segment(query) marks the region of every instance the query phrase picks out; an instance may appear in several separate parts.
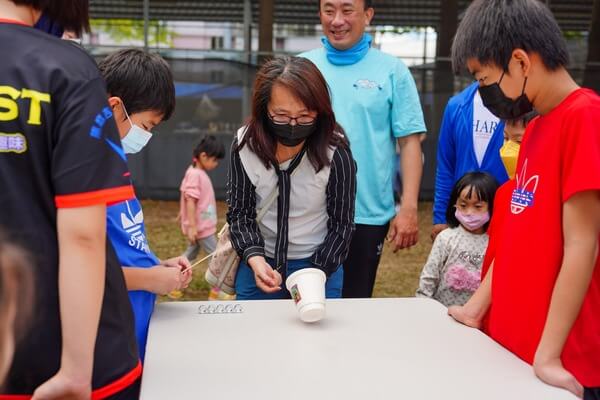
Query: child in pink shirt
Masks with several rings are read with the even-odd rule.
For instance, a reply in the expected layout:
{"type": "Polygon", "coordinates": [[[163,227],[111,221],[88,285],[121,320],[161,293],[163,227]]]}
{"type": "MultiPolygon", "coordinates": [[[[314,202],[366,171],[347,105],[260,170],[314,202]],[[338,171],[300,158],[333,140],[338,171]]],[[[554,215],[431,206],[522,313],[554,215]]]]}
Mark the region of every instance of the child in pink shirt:
{"type": "Polygon", "coordinates": [[[181,184],[180,189],[181,194],[180,201],[181,229],[183,233],[191,243],[183,255],[191,261],[196,258],[202,247],[208,254],[215,250],[217,242],[216,235],[216,229],[217,217],[215,196],[211,180],[206,172],[212,170],[218,166],[219,160],[224,158],[225,152],[224,145],[211,135],[206,135],[193,150],[193,163],[187,170],[181,184]]]}

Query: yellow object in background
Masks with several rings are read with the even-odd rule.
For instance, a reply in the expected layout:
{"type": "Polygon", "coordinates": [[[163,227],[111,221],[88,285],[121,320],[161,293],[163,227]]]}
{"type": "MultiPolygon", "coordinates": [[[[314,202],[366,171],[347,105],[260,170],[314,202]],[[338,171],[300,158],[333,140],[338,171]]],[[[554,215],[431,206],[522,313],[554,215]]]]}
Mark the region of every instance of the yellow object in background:
{"type": "Polygon", "coordinates": [[[230,295],[222,291],[218,288],[216,287],[212,287],[209,293],[208,300],[220,300],[218,301],[227,300],[235,300],[236,296],[234,295],[230,295]]]}
{"type": "Polygon", "coordinates": [[[511,140],[507,140],[504,144],[500,149],[500,156],[510,179],[513,179],[515,175],[517,162],[520,148],[519,144],[511,140]]]}
{"type": "Polygon", "coordinates": [[[183,295],[182,291],[178,290],[174,290],[169,293],[168,294],[167,296],[171,299],[177,300],[183,297],[183,295]]]}

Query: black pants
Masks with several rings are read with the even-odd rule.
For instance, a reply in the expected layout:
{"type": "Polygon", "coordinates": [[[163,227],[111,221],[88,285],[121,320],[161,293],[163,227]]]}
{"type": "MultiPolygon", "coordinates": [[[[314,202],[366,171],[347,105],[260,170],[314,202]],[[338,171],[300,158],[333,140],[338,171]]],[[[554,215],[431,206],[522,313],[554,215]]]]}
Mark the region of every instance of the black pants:
{"type": "Polygon", "coordinates": [[[600,387],[595,387],[597,388],[585,388],[584,391],[584,400],[600,400],[600,387]]]}
{"type": "Polygon", "coordinates": [[[389,223],[382,225],[367,225],[357,224],[356,229],[351,242],[348,256],[346,260],[343,264],[344,268],[344,281],[342,295],[343,298],[367,298],[372,296],[378,266],[383,248],[384,241],[388,232],[389,227],[389,223]]]}

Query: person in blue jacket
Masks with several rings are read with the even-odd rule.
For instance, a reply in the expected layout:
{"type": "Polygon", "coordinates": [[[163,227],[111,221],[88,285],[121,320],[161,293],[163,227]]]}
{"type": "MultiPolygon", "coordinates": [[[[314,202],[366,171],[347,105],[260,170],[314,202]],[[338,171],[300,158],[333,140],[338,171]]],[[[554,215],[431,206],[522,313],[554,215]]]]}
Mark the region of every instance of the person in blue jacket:
{"type": "Polygon", "coordinates": [[[499,151],[504,142],[504,123],[495,116],[484,106],[478,91],[478,83],[474,82],[461,92],[450,99],[445,110],[440,130],[438,142],[435,192],[434,196],[432,240],[436,237],[438,233],[447,228],[446,217],[446,211],[451,191],[455,183],[467,172],[482,171],[491,174],[500,185],[509,179],[501,158],[499,151]]]}

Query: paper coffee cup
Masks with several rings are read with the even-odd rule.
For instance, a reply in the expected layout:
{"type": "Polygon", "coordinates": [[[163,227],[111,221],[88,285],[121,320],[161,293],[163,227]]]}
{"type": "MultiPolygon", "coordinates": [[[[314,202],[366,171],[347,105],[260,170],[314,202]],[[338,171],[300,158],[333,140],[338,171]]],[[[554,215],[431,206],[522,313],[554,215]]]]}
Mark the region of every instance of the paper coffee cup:
{"type": "Polygon", "coordinates": [[[296,305],[301,320],[305,322],[316,322],[325,317],[325,289],[326,275],[322,270],[314,268],[304,268],[293,273],[286,279],[286,287],[290,293],[296,305]]]}

